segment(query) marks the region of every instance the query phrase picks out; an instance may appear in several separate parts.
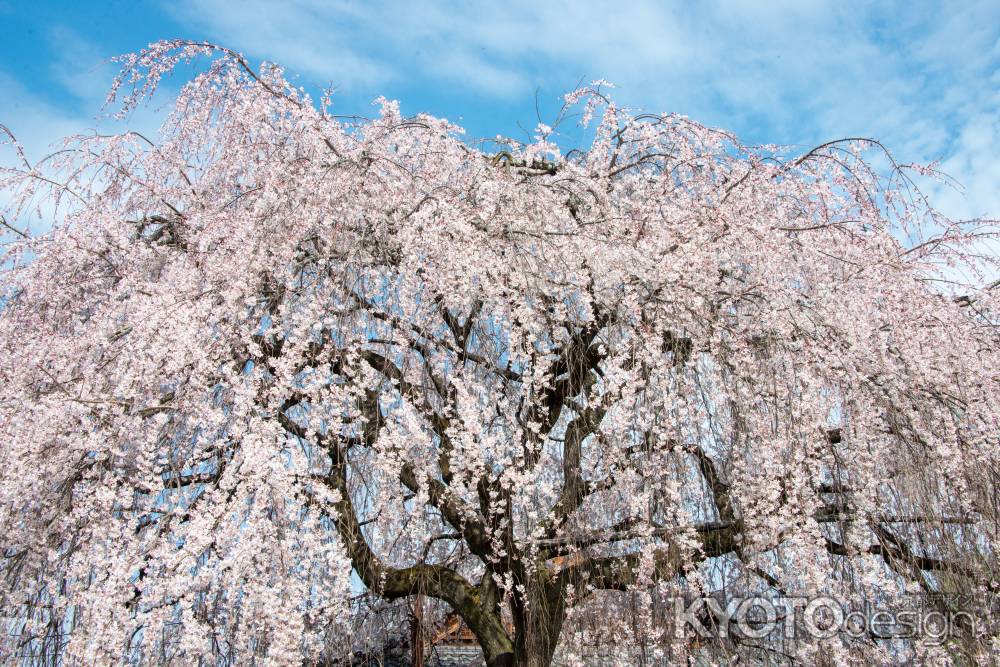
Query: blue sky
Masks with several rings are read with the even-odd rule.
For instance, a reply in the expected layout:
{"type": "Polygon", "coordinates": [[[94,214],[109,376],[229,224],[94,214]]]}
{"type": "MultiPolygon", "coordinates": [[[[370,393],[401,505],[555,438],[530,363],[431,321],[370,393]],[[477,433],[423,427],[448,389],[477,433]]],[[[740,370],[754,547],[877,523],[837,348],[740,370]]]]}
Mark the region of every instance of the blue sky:
{"type": "MultiPolygon", "coordinates": [[[[1000,2],[879,3],[748,1],[689,3],[512,0],[454,3],[440,1],[366,2],[176,0],[172,2],[73,2],[0,0],[0,122],[10,127],[36,157],[65,134],[93,127],[114,70],[105,59],[163,38],[209,39],[261,59],[280,62],[307,87],[336,86],[335,108],[342,113],[372,114],[371,100],[380,95],[401,100],[404,113],[428,112],[460,122],[473,138],[505,134],[522,137],[537,123],[536,96],[543,121],[552,121],[560,95],[583,81],[602,78],[616,83],[619,102],[650,111],[675,111],[735,132],[744,142],[812,145],[843,136],[871,136],[883,140],[902,162],[936,160],[965,187],[964,192],[932,187],[934,202],[950,216],[1000,216],[1000,2]]],[[[155,115],[149,112],[132,120],[135,125],[153,124],[155,115]]]]}

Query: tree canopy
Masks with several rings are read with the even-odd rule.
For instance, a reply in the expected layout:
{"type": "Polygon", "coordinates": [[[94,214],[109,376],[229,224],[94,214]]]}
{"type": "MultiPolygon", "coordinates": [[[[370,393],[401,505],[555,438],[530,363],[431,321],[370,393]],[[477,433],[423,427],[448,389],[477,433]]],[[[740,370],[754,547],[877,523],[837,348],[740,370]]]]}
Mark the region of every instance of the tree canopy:
{"type": "Polygon", "coordinates": [[[338,664],[379,645],[419,599],[425,624],[455,613],[477,638],[489,666],[543,665],[595,643],[610,647],[629,665],[637,646],[653,659],[868,664],[911,658],[958,661],[995,654],[995,630],[962,624],[941,644],[893,643],[872,632],[762,639],[737,633],[706,639],[674,626],[669,599],[713,595],[830,597],[889,609],[917,595],[934,605],[937,594],[996,595],[999,504],[1000,364],[992,222],[947,220],[927,203],[910,174],[872,139],[841,140],[805,152],[743,145],[733,136],[678,115],[638,113],[618,106],[599,82],[569,94],[559,121],[587,124],[589,145],[566,152],[555,129],[540,124],[533,140],[471,145],[456,125],[428,115],[406,117],[387,99],[374,119],[337,117],[267,63],[258,68],[220,46],[173,41],[124,58],[110,101],[125,113],[148,98],[178,63],[203,62],[182,88],[158,137],[82,135],[42,162],[3,169],[0,186],[13,196],[4,221],[12,228],[33,207],[57,211],[61,222],[44,235],[10,234],[0,286],[0,508],[5,662],[77,664],[338,664]]]}

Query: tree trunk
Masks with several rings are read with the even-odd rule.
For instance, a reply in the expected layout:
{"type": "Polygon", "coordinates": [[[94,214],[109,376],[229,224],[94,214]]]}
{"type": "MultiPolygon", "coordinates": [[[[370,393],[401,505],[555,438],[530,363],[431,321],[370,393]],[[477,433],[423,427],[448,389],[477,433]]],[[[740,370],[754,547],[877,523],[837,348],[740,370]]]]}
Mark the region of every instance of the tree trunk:
{"type": "Polygon", "coordinates": [[[528,586],[524,600],[514,599],[512,606],[515,630],[513,664],[517,667],[550,667],[558,643],[565,614],[565,585],[560,582],[541,581],[535,580],[528,586]]]}

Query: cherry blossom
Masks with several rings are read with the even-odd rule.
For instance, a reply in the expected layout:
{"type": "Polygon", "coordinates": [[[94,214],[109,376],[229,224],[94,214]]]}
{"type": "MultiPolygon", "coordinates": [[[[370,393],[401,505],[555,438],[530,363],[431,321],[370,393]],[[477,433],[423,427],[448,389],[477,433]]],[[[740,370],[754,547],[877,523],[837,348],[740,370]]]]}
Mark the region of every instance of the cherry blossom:
{"type": "Polygon", "coordinates": [[[930,168],[897,165],[876,140],[847,138],[803,152],[743,145],[733,136],[678,115],[639,113],[616,105],[603,81],[572,92],[559,119],[537,126],[533,144],[501,139],[489,150],[473,148],[457,125],[426,115],[402,117],[398,103],[381,99],[374,119],[343,119],[285,79],[282,69],[209,44],[167,41],[125,58],[108,103],[123,115],[152,96],[162,78],[180,66],[195,65],[159,135],[78,136],[46,161],[3,169],[0,186],[14,197],[3,219],[11,227],[43,202],[59,221],[43,235],[9,234],[0,286],[0,521],[5,579],[0,602],[8,627],[0,651],[5,663],[325,665],[376,649],[408,623],[416,604],[428,638],[454,614],[475,634],[490,667],[578,662],[595,645],[627,665],[641,649],[650,659],[865,664],[910,660],[991,659],[996,629],[960,626],[948,645],[890,644],[870,634],[764,643],[735,635],[707,640],[674,630],[667,599],[705,594],[825,597],[888,608],[937,594],[996,595],[1000,465],[1000,390],[994,222],[949,220],[932,209],[912,180],[930,168]],[[571,151],[560,145],[560,128],[582,112],[590,145],[571,151]]]}

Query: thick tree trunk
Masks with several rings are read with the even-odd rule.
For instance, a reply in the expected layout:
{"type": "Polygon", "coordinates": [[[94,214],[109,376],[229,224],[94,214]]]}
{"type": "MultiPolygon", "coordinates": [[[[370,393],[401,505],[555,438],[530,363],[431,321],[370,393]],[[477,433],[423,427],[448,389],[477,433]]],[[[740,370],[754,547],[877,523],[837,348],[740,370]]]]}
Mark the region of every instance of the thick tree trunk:
{"type": "Polygon", "coordinates": [[[534,580],[530,582],[524,598],[520,600],[515,599],[512,605],[515,629],[513,664],[517,667],[550,667],[559,639],[565,614],[565,586],[560,582],[534,580]]]}
{"type": "Polygon", "coordinates": [[[552,581],[543,575],[539,577],[523,578],[526,584],[524,594],[516,594],[511,601],[510,611],[513,619],[513,637],[498,623],[487,623],[472,628],[483,651],[487,667],[550,667],[557,646],[565,616],[565,584],[560,581],[552,581]]]}

